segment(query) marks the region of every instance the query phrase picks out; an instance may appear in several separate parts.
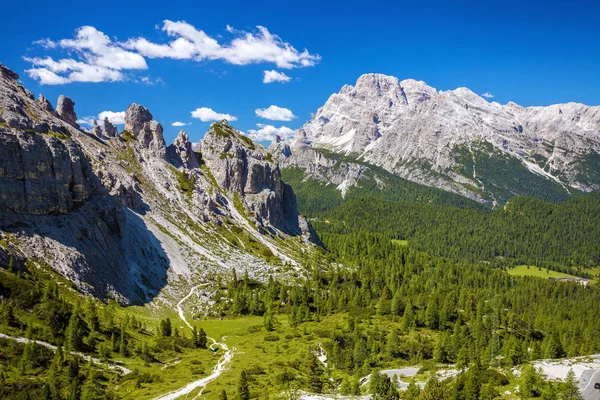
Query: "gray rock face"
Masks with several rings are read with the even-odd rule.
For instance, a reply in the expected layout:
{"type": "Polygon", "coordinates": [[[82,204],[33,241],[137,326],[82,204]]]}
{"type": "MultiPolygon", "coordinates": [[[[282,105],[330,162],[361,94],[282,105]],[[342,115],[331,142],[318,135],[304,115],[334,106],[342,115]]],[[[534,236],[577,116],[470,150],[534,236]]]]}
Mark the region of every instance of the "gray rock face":
{"type": "Polygon", "coordinates": [[[177,167],[183,166],[187,169],[193,169],[199,167],[198,157],[192,148],[192,144],[189,139],[189,137],[185,131],[181,130],[173,143],[168,147],[167,152],[169,161],[177,167]]]}
{"type": "Polygon", "coordinates": [[[129,132],[135,139],[133,142],[135,147],[139,150],[142,156],[147,157],[165,158],[166,154],[166,146],[163,135],[163,127],[156,121],[152,120],[152,114],[144,107],[134,103],[130,105],[126,111],[125,118],[125,131],[129,132]]]}
{"type": "Polygon", "coordinates": [[[203,139],[201,149],[203,160],[212,173],[218,185],[235,196],[239,195],[245,205],[252,213],[258,225],[269,226],[294,234],[302,234],[299,223],[295,197],[292,188],[282,182],[279,167],[274,162],[271,155],[264,148],[257,146],[248,138],[244,136],[228,125],[225,120],[220,123],[214,123],[203,139]]]}
{"type": "Polygon", "coordinates": [[[266,151],[255,146],[250,139],[244,137],[224,121],[220,123],[214,123],[204,137],[201,150],[203,159],[215,178],[218,185],[227,191],[242,196],[260,221],[265,221],[274,226],[280,227],[285,225],[282,205],[283,195],[283,187],[281,181],[279,168],[272,161],[268,161],[266,151]]]}
{"type": "Polygon", "coordinates": [[[15,80],[15,81],[19,79],[19,75],[13,71],[6,67],[1,63],[0,64],[0,74],[1,76],[11,80],[15,80]]]}
{"type": "Polygon", "coordinates": [[[107,117],[105,117],[104,122],[103,128],[104,134],[107,138],[116,137],[118,133],[116,127],[109,121],[107,117]]]}
{"type": "Polygon", "coordinates": [[[57,115],[51,103],[41,94],[40,94],[37,101],[42,109],[50,114],[55,115],[57,115]]]}
{"type": "MultiPolygon", "coordinates": [[[[501,159],[514,160],[526,174],[536,175],[555,184],[587,191],[600,189],[600,179],[585,172],[589,159],[598,159],[600,152],[600,108],[571,103],[544,107],[522,107],[512,103],[501,105],[495,102],[490,103],[466,88],[447,91],[438,91],[422,82],[409,79],[401,81],[394,77],[377,74],[367,74],[360,77],[355,86],[345,85],[339,93],[332,95],[290,144],[292,151],[297,150],[301,159],[315,155],[304,151],[307,147],[322,148],[335,152],[353,156],[381,167],[406,179],[456,192],[474,198],[479,198],[479,192],[487,190],[478,177],[488,175],[490,171],[469,169],[459,152],[461,148],[474,158],[489,150],[475,148],[481,143],[489,143],[501,159]]],[[[289,162],[299,164],[307,162],[303,159],[289,162]]],[[[476,168],[487,168],[484,164],[476,168]]]]}
{"type": "Polygon", "coordinates": [[[91,167],[81,150],[72,142],[42,135],[7,131],[0,128],[0,203],[0,207],[14,212],[39,215],[54,213],[68,213],[77,205],[88,199],[96,188],[91,167]]]}
{"type": "Polygon", "coordinates": [[[92,126],[91,130],[91,134],[101,139],[104,139],[103,131],[101,127],[98,124],[96,120],[94,120],[92,126]]]}
{"type": "Polygon", "coordinates": [[[128,108],[126,111],[125,120],[125,130],[135,136],[141,131],[144,125],[152,120],[153,116],[148,109],[140,105],[133,103],[128,108]]]}
{"type": "Polygon", "coordinates": [[[58,99],[56,112],[57,112],[60,118],[64,121],[77,128],[80,126],[76,123],[77,117],[74,109],[75,103],[71,99],[61,94],[58,99]]]}

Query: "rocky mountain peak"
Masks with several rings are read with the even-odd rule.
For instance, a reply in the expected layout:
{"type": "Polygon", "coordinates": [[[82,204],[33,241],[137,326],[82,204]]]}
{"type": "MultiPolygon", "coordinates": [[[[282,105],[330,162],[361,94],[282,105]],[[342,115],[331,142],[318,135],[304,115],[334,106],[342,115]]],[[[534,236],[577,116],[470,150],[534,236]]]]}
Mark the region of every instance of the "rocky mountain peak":
{"type": "Polygon", "coordinates": [[[124,129],[134,136],[137,136],[144,124],[149,122],[154,118],[148,109],[138,104],[132,103],[127,109],[125,115],[125,127],[124,129]]]}

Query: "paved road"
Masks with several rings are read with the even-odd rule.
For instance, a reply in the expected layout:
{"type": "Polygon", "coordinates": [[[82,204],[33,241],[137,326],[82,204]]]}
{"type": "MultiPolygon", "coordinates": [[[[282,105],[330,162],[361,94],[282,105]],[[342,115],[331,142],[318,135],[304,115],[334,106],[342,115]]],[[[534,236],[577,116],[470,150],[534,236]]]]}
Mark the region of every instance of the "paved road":
{"type": "Polygon", "coordinates": [[[590,370],[583,373],[580,379],[580,392],[584,400],[600,400],[600,390],[594,388],[594,384],[597,382],[600,382],[600,370],[590,370]]]}

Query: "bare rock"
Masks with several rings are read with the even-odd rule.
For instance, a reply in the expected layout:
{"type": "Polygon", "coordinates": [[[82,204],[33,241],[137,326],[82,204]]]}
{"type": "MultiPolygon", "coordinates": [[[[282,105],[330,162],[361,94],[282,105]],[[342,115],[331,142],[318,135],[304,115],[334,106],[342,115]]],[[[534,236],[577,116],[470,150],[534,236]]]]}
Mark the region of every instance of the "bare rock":
{"type": "Polygon", "coordinates": [[[94,120],[93,123],[92,130],[91,128],[91,133],[95,136],[101,139],[104,139],[103,131],[98,124],[96,120],[94,120]]]}
{"type": "Polygon", "coordinates": [[[181,130],[174,142],[167,149],[168,158],[171,163],[177,167],[181,167],[182,166],[188,169],[198,168],[199,166],[198,158],[196,154],[192,149],[192,145],[187,134],[184,130],[181,130]]]}
{"type": "Polygon", "coordinates": [[[57,114],[52,105],[42,94],[40,94],[37,101],[41,108],[45,111],[53,115],[57,115],[57,114]]]}
{"type": "Polygon", "coordinates": [[[0,64],[0,75],[2,75],[2,76],[15,81],[19,79],[19,75],[5,66],[1,63],[0,64]]]}
{"type": "Polygon", "coordinates": [[[74,109],[75,103],[71,99],[61,94],[58,99],[56,112],[57,112],[60,118],[64,121],[77,128],[80,126],[76,123],[77,117],[74,109]]]}
{"type": "Polygon", "coordinates": [[[115,137],[117,136],[118,132],[117,133],[117,128],[109,121],[107,117],[105,117],[103,126],[104,136],[108,138],[115,137]]]}
{"type": "Polygon", "coordinates": [[[148,109],[140,105],[133,103],[127,108],[125,116],[125,127],[124,129],[134,136],[137,136],[144,126],[144,125],[152,120],[153,116],[148,109]]]}

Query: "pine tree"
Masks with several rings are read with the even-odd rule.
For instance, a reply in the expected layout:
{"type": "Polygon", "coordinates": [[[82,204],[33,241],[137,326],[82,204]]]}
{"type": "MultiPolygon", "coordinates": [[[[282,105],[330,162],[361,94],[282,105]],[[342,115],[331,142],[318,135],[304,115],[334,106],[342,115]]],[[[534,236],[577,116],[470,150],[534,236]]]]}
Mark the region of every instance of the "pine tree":
{"type": "Polygon", "coordinates": [[[480,366],[477,360],[477,362],[472,363],[469,369],[466,374],[465,390],[465,400],[479,400],[479,398],[481,387],[481,379],[480,366]]]}
{"type": "Polygon", "coordinates": [[[435,375],[428,380],[424,387],[419,396],[419,400],[443,400],[447,398],[446,392],[444,386],[440,382],[435,375]]]}
{"type": "Polygon", "coordinates": [[[250,394],[248,378],[247,373],[244,369],[240,375],[240,377],[238,381],[238,400],[249,400],[250,398],[250,394]]]}
{"type": "Polygon", "coordinates": [[[305,365],[307,380],[307,386],[311,392],[316,393],[321,393],[323,388],[323,381],[322,376],[323,372],[320,363],[315,354],[310,350],[307,355],[306,362],[306,367],[305,365]]]}
{"type": "Polygon", "coordinates": [[[568,373],[564,383],[562,392],[565,400],[578,400],[582,399],[578,387],[578,382],[574,372],[571,368],[568,373]]]}
{"type": "Polygon", "coordinates": [[[219,400],[228,400],[228,398],[227,393],[225,389],[223,389],[221,393],[219,395],[219,400]]]}
{"type": "Polygon", "coordinates": [[[65,333],[66,337],[66,341],[65,346],[69,351],[79,351],[83,349],[83,339],[86,335],[86,331],[87,327],[84,320],[81,318],[79,308],[76,306],[72,313],[65,333]]]}
{"type": "Polygon", "coordinates": [[[369,385],[373,400],[399,400],[399,394],[389,376],[381,374],[377,372],[372,372],[370,379],[370,385],[369,385]]]}
{"type": "Polygon", "coordinates": [[[198,348],[206,349],[207,347],[207,337],[206,333],[202,327],[198,330],[198,348]]]}
{"type": "Polygon", "coordinates": [[[418,400],[420,396],[421,390],[419,386],[413,381],[411,381],[402,396],[402,400],[418,400]]]}
{"type": "Polygon", "coordinates": [[[172,329],[171,322],[169,318],[160,321],[159,332],[160,330],[160,335],[164,337],[170,337],[172,334],[172,329]]]}

